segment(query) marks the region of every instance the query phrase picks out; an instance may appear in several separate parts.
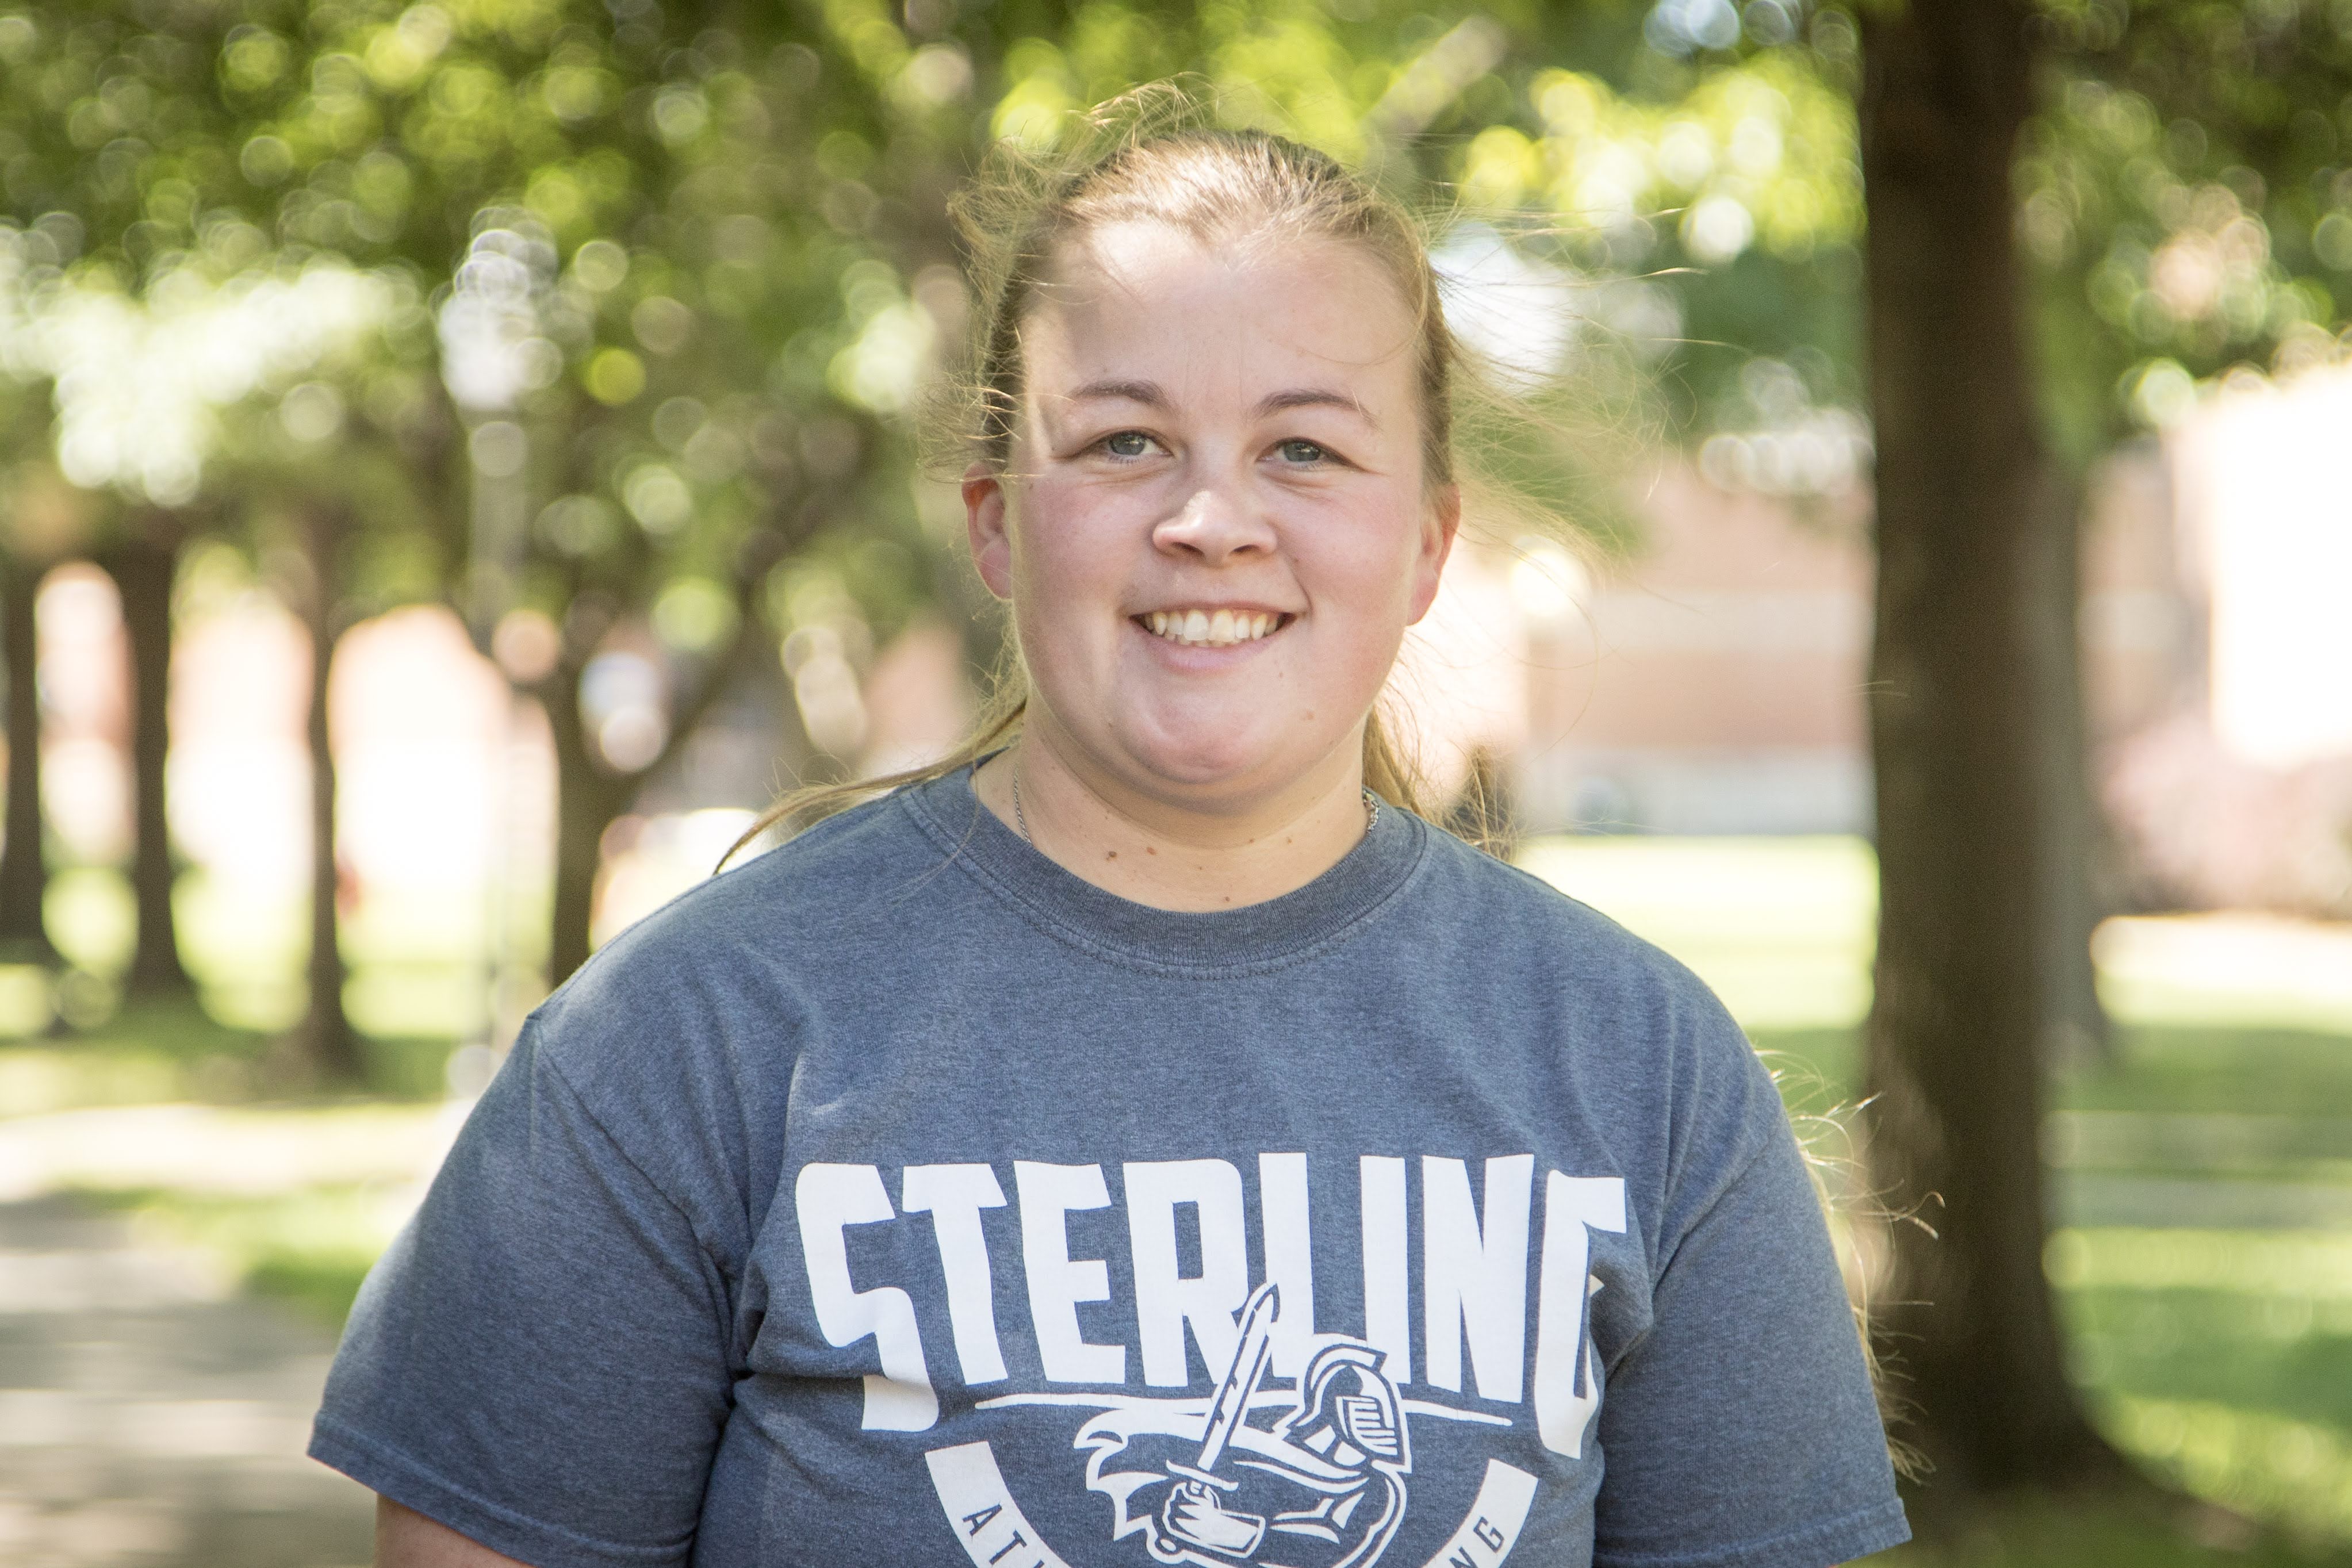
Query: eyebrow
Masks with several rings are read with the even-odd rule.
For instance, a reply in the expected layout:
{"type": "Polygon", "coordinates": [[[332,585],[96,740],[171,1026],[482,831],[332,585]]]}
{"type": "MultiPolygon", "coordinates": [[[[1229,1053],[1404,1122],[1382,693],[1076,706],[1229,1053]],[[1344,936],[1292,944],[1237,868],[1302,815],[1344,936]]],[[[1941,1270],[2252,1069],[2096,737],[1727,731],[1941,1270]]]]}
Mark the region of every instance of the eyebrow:
{"type": "Polygon", "coordinates": [[[1256,412],[1262,414],[1305,407],[1332,407],[1353,414],[1376,430],[1379,423],[1358,399],[1339,392],[1318,388],[1303,388],[1284,391],[1270,394],[1260,402],[1256,412]]]}
{"type": "Polygon", "coordinates": [[[1169,408],[1170,401],[1159,384],[1147,381],[1098,381],[1085,384],[1068,395],[1067,401],[1073,402],[1095,400],[1116,400],[1130,402],[1159,409],[1169,408]]]}
{"type": "MultiPolygon", "coordinates": [[[[1308,387],[1275,392],[1260,401],[1255,411],[1259,416],[1295,408],[1330,407],[1352,413],[1377,430],[1379,423],[1359,399],[1334,390],[1308,387]]],[[[1172,403],[1160,384],[1148,381],[1097,381],[1082,385],[1067,396],[1072,403],[1093,400],[1118,400],[1164,411],[1172,403]]]]}

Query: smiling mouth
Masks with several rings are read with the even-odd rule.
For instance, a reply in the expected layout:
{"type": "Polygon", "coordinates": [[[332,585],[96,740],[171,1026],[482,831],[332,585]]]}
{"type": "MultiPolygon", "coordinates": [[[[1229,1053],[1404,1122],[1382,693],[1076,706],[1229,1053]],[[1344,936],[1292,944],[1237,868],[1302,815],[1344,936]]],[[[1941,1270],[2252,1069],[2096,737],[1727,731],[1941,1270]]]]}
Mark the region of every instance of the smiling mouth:
{"type": "Polygon", "coordinates": [[[1181,646],[1224,647],[1260,640],[1286,624],[1293,617],[1287,613],[1240,612],[1222,609],[1212,612],[1198,610],[1154,612],[1130,618],[1152,635],[1181,646]]]}

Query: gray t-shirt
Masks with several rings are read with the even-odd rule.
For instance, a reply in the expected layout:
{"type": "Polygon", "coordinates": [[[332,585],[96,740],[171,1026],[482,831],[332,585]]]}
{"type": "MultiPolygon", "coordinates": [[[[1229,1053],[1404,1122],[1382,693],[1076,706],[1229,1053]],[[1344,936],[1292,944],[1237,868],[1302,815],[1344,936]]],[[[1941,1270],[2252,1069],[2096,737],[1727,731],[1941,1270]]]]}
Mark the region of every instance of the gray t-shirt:
{"type": "Polygon", "coordinates": [[[614,942],[536,1013],[432,1188],[358,1298],[310,1452],[380,1492],[541,1568],[579,1564],[1205,1568],[1565,1568],[1588,1563],[1825,1568],[1908,1536],[1825,1227],[1774,1087],[1734,1022],[1685,969],[1587,908],[1395,809],[1329,873],[1283,898],[1224,913],[1171,914],[1121,900],[1061,870],[980,809],[961,773],[856,809],[682,897],[614,942]]]}

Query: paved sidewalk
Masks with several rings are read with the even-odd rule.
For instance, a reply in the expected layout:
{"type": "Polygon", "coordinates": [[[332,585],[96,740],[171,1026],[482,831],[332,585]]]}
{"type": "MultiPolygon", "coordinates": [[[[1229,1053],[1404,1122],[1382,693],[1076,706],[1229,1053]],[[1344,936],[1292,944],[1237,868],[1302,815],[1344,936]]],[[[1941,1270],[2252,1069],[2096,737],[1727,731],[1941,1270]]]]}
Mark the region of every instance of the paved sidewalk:
{"type": "Polygon", "coordinates": [[[331,1333],[272,1302],[236,1297],[204,1255],[141,1238],[128,1220],[53,1196],[0,1203],[0,1563],[20,1568],[341,1568],[370,1561],[373,1500],[364,1490],[302,1457],[309,1424],[334,1344],[331,1333]]]}

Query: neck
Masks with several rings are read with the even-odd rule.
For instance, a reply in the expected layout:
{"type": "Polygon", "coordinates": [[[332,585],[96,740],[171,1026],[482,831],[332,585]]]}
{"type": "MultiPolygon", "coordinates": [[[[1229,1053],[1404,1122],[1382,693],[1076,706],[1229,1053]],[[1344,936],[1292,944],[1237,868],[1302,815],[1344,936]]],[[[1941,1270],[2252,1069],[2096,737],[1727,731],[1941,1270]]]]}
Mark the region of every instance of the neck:
{"type": "Polygon", "coordinates": [[[1310,776],[1267,796],[1239,804],[1200,805],[1133,789],[1072,757],[1066,744],[1057,746],[1052,726],[1034,716],[1018,741],[978,769],[974,791],[992,812],[1066,871],[1107,891],[1148,906],[1180,912],[1207,912],[1259,904],[1302,887],[1335,864],[1364,837],[1369,818],[1362,796],[1360,737],[1310,776]]]}

